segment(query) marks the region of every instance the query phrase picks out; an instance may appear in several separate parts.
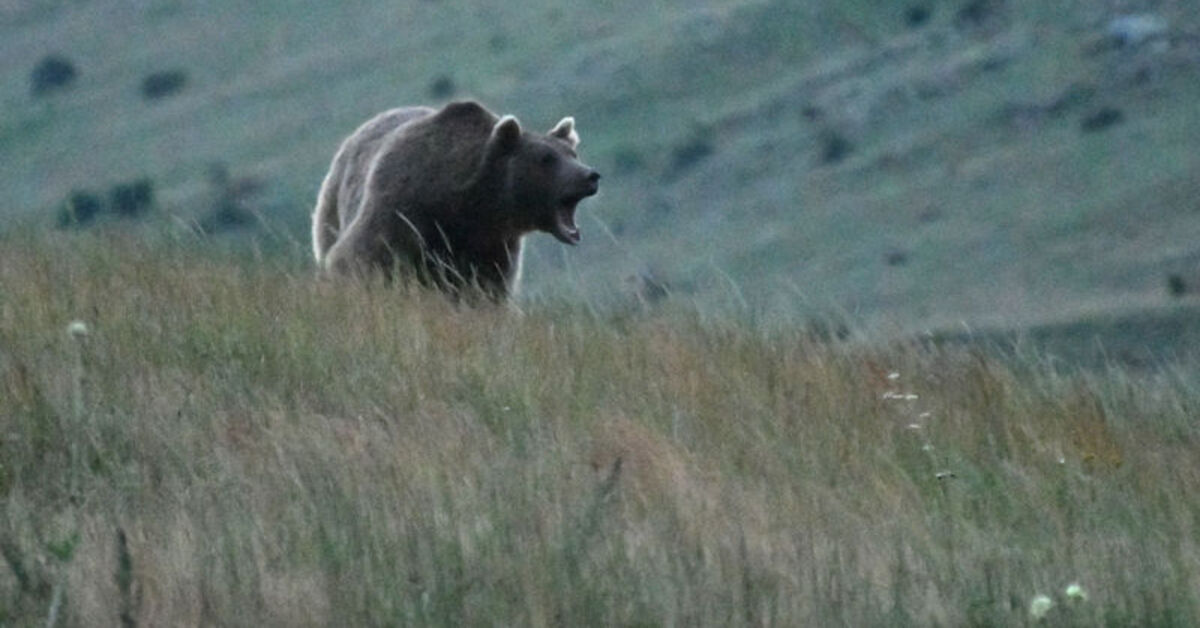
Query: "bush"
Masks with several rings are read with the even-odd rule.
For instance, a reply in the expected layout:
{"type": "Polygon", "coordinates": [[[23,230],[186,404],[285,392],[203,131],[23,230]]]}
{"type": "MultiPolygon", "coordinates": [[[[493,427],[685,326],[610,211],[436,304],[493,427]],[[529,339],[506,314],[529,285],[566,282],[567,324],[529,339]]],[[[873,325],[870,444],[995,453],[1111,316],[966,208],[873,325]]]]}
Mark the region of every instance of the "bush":
{"type": "Polygon", "coordinates": [[[188,79],[186,72],[182,70],[177,69],[152,73],[144,78],[141,85],[142,96],[147,100],[156,100],[177,94],[186,86],[188,79]]]}
{"type": "Polygon", "coordinates": [[[35,97],[42,96],[51,92],[59,90],[68,86],[76,80],[78,73],[73,63],[68,59],[59,55],[48,55],[41,60],[30,74],[31,92],[35,97]]]}
{"type": "Polygon", "coordinates": [[[700,162],[712,155],[716,150],[708,132],[699,129],[688,139],[674,148],[671,154],[671,161],[668,172],[669,176],[677,176],[693,168],[700,162]]]}
{"type": "Polygon", "coordinates": [[[57,223],[59,228],[77,227],[85,225],[96,219],[104,209],[103,200],[99,196],[84,190],[77,190],[72,192],[58,214],[57,223]]]}
{"type": "Polygon", "coordinates": [[[116,184],[110,189],[109,200],[111,211],[118,215],[126,217],[136,217],[148,211],[154,205],[154,188],[153,183],[148,177],[134,181],[116,184]]]}
{"type": "Polygon", "coordinates": [[[830,131],[822,134],[819,141],[820,145],[820,163],[827,165],[837,164],[842,161],[853,152],[854,147],[851,141],[844,135],[835,131],[830,131]]]}
{"type": "Polygon", "coordinates": [[[1080,123],[1080,128],[1082,132],[1089,133],[1105,130],[1124,121],[1124,115],[1122,111],[1118,109],[1110,107],[1104,107],[1084,117],[1080,123]]]}
{"type": "Polygon", "coordinates": [[[930,7],[923,5],[913,5],[906,9],[904,16],[905,21],[908,26],[912,28],[916,28],[925,25],[929,20],[932,14],[930,7]]]}
{"type": "Polygon", "coordinates": [[[456,84],[452,77],[448,75],[441,75],[431,80],[428,90],[430,97],[440,100],[446,99],[454,95],[457,90],[456,84]]]}

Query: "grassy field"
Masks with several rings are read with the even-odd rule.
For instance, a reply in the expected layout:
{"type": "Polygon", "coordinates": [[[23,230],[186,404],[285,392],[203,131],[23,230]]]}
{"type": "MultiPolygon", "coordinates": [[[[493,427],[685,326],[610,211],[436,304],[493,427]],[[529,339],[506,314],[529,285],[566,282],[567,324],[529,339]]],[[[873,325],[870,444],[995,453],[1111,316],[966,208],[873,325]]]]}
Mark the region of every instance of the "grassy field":
{"type": "Polygon", "coordinates": [[[0,255],[0,625],[425,625],[1192,626],[1200,622],[1200,502],[1187,498],[1200,480],[1199,389],[1194,378],[1172,369],[1076,371],[1026,353],[1002,361],[977,347],[823,339],[801,326],[744,312],[739,317],[679,302],[660,309],[595,310],[549,299],[526,303],[523,311],[462,309],[430,294],[317,281],[306,267],[271,259],[217,259],[201,241],[160,242],[113,233],[3,238],[0,255]],[[1054,604],[1039,621],[1029,611],[1038,594],[1054,604]]]}
{"type": "Polygon", "coordinates": [[[762,0],[559,2],[236,2],[0,0],[0,517],[0,626],[71,625],[1200,626],[1200,436],[1200,304],[1199,11],[1191,0],[1145,3],[948,0],[813,2],[762,0]],[[524,294],[514,308],[464,309],[425,293],[316,280],[306,235],[315,192],[340,139],[383,108],[472,96],[536,129],[573,114],[581,125],[583,159],[605,173],[600,195],[581,206],[582,246],[567,249],[541,235],[529,237],[524,294]],[[152,183],[154,206],[137,221],[108,216],[82,229],[53,228],[69,196],[142,179],[152,183]],[[30,72],[46,54],[61,54],[79,67],[75,83],[42,97],[31,94],[30,72]],[[1118,46],[1105,33],[1112,18],[1146,10],[1166,26],[1146,44],[1118,46]],[[234,201],[254,219],[238,231],[201,236],[215,211],[234,201]],[[165,70],[185,77],[180,92],[150,101],[138,92],[144,77],[165,70]]]}

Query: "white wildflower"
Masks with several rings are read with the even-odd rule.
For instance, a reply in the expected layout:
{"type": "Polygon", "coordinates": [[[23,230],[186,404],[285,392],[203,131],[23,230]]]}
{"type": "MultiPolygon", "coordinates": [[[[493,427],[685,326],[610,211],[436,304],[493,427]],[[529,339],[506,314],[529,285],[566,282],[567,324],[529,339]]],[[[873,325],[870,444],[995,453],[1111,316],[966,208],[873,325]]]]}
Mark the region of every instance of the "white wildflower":
{"type": "Polygon", "coordinates": [[[67,327],[68,334],[74,338],[81,338],[86,337],[89,333],[88,326],[83,321],[77,320],[73,320],[67,327]]]}
{"type": "Polygon", "coordinates": [[[1042,619],[1050,610],[1054,605],[1053,600],[1048,596],[1039,594],[1033,597],[1030,603],[1029,610],[1030,615],[1036,620],[1042,619]]]}
{"type": "Polygon", "coordinates": [[[1065,594],[1068,599],[1083,601],[1087,600],[1087,591],[1078,583],[1070,583],[1065,590],[1065,594]]]}

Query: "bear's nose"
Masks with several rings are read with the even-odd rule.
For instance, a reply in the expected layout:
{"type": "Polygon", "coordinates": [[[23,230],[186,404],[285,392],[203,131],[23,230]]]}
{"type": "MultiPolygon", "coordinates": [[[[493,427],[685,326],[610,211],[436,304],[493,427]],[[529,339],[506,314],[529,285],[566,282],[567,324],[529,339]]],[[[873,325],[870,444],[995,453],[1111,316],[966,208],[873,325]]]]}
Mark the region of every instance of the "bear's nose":
{"type": "Polygon", "coordinates": [[[593,170],[588,174],[587,180],[592,183],[596,183],[600,180],[601,176],[597,171],[593,170]]]}

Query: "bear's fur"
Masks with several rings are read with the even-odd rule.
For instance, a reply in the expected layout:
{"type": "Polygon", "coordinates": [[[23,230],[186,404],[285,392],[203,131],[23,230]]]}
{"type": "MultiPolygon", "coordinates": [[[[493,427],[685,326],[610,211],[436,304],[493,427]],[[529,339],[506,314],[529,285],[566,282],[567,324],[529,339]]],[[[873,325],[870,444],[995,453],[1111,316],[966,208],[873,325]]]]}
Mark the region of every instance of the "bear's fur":
{"type": "Polygon", "coordinates": [[[572,117],[565,118],[545,135],[524,130],[513,116],[498,117],[476,102],[455,102],[439,110],[423,107],[399,108],[382,113],[360,127],[343,142],[322,185],[313,217],[313,246],[318,265],[339,275],[381,272],[390,279],[395,271],[414,270],[419,281],[456,293],[475,286],[497,301],[512,293],[519,279],[522,236],[533,231],[544,231],[571,245],[581,238],[573,217],[579,201],[597,192],[600,175],[579,161],[575,149],[579,140],[572,117]]]}

